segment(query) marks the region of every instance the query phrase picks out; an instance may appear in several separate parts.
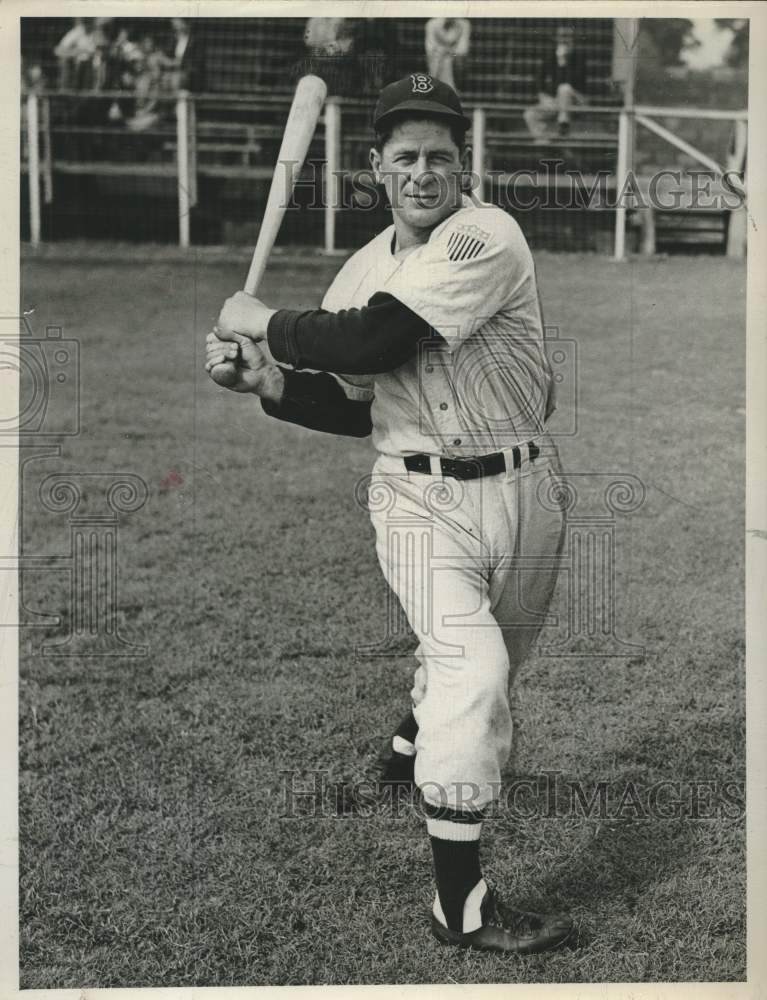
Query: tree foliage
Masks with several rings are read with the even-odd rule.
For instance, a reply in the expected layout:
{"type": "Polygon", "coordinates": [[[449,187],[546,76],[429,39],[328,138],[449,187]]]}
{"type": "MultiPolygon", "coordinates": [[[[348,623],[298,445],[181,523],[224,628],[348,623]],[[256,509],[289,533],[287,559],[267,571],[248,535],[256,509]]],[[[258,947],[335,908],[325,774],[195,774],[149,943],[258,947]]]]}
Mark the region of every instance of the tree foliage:
{"type": "Polygon", "coordinates": [[[693,22],[689,19],[683,18],[660,19],[656,18],[644,18],[641,22],[641,31],[644,36],[645,43],[650,42],[650,48],[655,56],[662,66],[679,66],[683,64],[682,53],[691,49],[699,47],[700,43],[694,36],[693,22]]]}
{"type": "Polygon", "coordinates": [[[715,23],[721,29],[730,29],[733,33],[731,44],[725,56],[726,65],[736,68],[744,68],[748,67],[749,49],[749,19],[727,18],[716,18],[715,23]]]}

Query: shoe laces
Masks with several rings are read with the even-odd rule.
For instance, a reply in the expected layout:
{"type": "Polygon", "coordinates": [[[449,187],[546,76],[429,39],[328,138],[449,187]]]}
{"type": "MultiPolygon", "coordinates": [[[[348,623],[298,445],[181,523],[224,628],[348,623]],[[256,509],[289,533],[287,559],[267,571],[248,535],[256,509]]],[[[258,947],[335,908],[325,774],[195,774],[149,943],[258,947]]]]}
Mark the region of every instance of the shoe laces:
{"type": "Polygon", "coordinates": [[[499,926],[509,931],[516,936],[526,936],[536,933],[541,927],[541,920],[538,915],[520,910],[501,900],[489,889],[486,901],[487,906],[484,915],[484,922],[499,926]]]}

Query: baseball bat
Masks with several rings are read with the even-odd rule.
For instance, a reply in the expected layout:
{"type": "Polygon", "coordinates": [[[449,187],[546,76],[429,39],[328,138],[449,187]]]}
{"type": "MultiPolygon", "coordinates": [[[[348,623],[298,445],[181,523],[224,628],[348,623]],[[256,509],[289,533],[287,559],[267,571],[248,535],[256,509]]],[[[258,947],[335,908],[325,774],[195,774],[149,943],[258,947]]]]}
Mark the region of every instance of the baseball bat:
{"type": "MultiPolygon", "coordinates": [[[[288,117],[257,240],[244,288],[247,294],[254,296],[259,286],[297,179],[302,168],[325,100],[327,89],[325,82],[317,76],[308,75],[301,78],[298,82],[288,117]]],[[[227,386],[234,384],[238,378],[236,362],[229,361],[212,367],[211,375],[218,385],[227,386]]]]}

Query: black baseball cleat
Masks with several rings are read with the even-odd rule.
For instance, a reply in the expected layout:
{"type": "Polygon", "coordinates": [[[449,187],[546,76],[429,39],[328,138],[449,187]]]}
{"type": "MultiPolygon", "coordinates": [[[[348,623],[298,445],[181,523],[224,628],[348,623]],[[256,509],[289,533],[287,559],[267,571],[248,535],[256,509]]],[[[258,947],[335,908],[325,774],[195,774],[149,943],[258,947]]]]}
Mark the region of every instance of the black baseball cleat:
{"type": "Polygon", "coordinates": [[[366,812],[389,808],[410,797],[415,791],[414,769],[416,756],[403,754],[393,750],[393,736],[390,736],[361,782],[355,783],[346,783],[337,789],[336,800],[336,811],[341,814],[357,812],[366,812]]]}
{"type": "Polygon", "coordinates": [[[409,755],[400,753],[394,750],[391,736],[387,743],[382,749],[373,765],[373,776],[378,785],[382,787],[390,787],[398,793],[411,793],[415,788],[414,770],[415,764],[415,754],[409,755]]]}
{"type": "Polygon", "coordinates": [[[503,903],[488,889],[480,909],[482,926],[472,932],[462,933],[449,929],[432,913],[431,928],[433,934],[442,944],[503,954],[534,954],[554,949],[565,943],[572,933],[573,925],[571,918],[565,914],[538,914],[522,911],[503,903]]]}

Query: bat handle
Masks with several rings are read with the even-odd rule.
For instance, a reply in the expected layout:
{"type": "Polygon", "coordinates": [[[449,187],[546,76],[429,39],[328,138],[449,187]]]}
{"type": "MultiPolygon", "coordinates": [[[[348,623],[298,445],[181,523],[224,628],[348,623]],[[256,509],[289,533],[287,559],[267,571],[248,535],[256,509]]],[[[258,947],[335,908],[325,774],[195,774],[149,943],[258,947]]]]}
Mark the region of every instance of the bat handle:
{"type": "Polygon", "coordinates": [[[256,254],[252,260],[246,280],[242,289],[250,296],[255,297],[266,268],[266,257],[256,254]]]}

